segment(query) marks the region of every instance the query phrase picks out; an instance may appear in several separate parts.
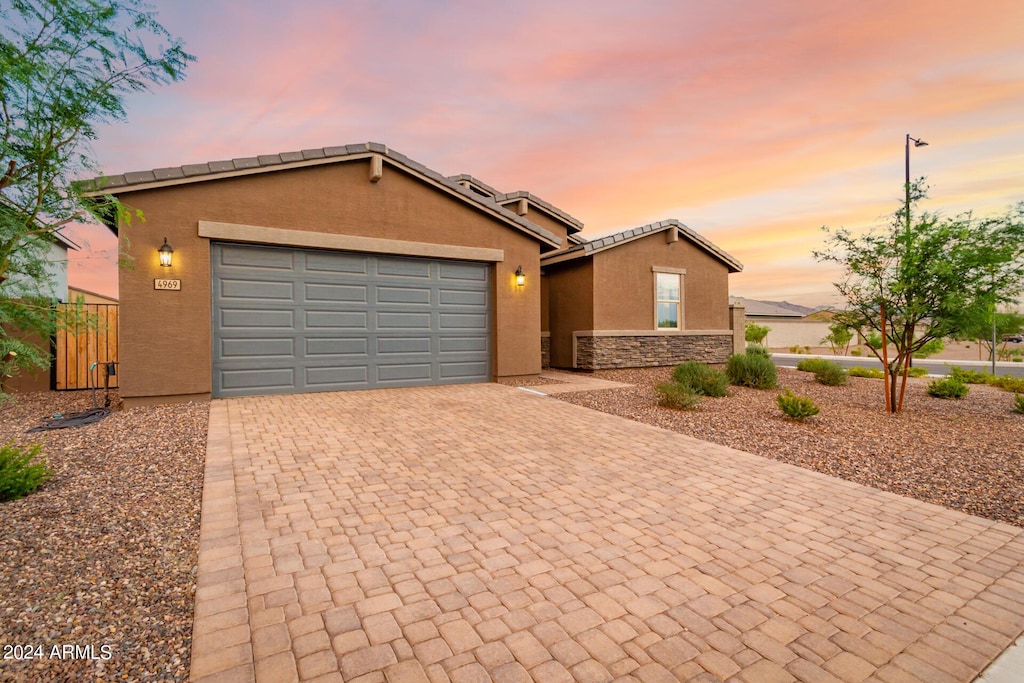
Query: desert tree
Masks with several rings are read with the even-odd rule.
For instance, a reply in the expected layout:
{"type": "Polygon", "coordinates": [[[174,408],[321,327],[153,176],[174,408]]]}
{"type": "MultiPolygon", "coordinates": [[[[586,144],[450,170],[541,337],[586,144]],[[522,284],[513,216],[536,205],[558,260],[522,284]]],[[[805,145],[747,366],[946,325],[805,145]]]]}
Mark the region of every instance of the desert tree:
{"type": "Polygon", "coordinates": [[[0,0],[0,374],[11,374],[20,369],[48,367],[48,350],[25,340],[25,334],[46,340],[62,322],[51,303],[52,276],[47,267],[47,252],[59,232],[71,223],[91,220],[94,212],[127,218],[130,214],[112,197],[83,203],[76,181],[87,175],[98,175],[90,146],[101,126],[126,118],[125,99],[130,93],[149,91],[153,86],[179,80],[194,57],[158,23],[154,12],[140,0],[0,0]]]}
{"type": "Polygon", "coordinates": [[[1014,300],[1024,287],[1024,202],[1010,208],[1002,215],[981,218],[970,212],[951,217],[913,211],[916,218],[908,230],[907,212],[925,196],[922,181],[913,182],[909,198],[893,215],[888,225],[855,235],[849,229],[824,227],[826,247],[813,253],[820,262],[836,263],[844,272],[835,286],[845,302],[845,310],[837,317],[848,326],[875,334],[888,342],[870,350],[885,366],[892,381],[886,383],[886,407],[891,412],[901,411],[910,361],[914,354],[943,338],[954,336],[982,311],[990,310],[993,305],[1014,300]]]}

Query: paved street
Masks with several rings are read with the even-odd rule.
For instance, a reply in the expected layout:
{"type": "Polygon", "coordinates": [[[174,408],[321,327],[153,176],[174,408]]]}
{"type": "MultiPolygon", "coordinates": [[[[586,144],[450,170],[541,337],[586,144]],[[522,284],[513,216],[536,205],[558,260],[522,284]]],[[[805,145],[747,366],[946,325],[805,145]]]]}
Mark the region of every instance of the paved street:
{"type": "Polygon", "coordinates": [[[969,683],[1024,631],[1024,531],[511,388],[475,385],[227,399],[212,401],[191,674],[197,681],[546,681],[863,681],[969,683]]]}

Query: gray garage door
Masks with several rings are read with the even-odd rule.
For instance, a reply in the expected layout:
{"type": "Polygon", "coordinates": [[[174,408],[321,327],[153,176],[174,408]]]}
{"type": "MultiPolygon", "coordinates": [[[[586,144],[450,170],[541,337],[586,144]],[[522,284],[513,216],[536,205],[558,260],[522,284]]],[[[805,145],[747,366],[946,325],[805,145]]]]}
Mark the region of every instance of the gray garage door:
{"type": "Polygon", "coordinates": [[[216,243],[212,244],[213,390],[214,397],[359,389],[490,381],[489,266],[480,263],[395,257],[354,253],[216,243]]]}

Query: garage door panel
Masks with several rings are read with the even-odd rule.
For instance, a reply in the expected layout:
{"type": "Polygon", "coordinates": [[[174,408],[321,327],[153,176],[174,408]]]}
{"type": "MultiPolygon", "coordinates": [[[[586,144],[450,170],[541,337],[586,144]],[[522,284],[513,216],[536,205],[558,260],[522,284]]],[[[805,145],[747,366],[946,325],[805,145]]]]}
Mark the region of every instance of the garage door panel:
{"type": "Polygon", "coordinates": [[[293,338],[222,338],[220,348],[222,357],[285,357],[292,359],[295,355],[295,342],[293,338]]]}
{"type": "Polygon", "coordinates": [[[290,330],[294,329],[295,315],[293,310],[270,310],[263,308],[220,308],[219,313],[219,321],[222,329],[271,329],[290,330]]]}
{"type": "Polygon", "coordinates": [[[292,271],[295,266],[295,255],[293,251],[270,248],[253,247],[248,245],[221,245],[219,264],[228,267],[235,266],[244,268],[248,270],[269,270],[292,271]]]}
{"type": "Polygon", "coordinates": [[[443,354],[446,353],[471,352],[485,352],[487,349],[487,339],[479,337],[444,337],[439,339],[439,352],[443,354]]]}
{"type": "Polygon", "coordinates": [[[354,386],[363,386],[367,383],[369,376],[369,367],[365,365],[350,366],[307,367],[305,373],[305,383],[307,387],[332,388],[330,387],[341,389],[354,386]]]}
{"type": "Polygon", "coordinates": [[[431,289],[422,287],[393,287],[378,285],[376,288],[376,301],[381,304],[420,304],[426,306],[431,305],[431,289]]]}
{"type": "Polygon", "coordinates": [[[214,243],[211,248],[213,323],[213,396],[228,396],[409,386],[490,380],[490,269],[486,264],[301,249],[214,243]]]}
{"type": "Polygon", "coordinates": [[[303,251],[298,253],[305,254],[305,271],[316,273],[334,273],[367,274],[369,263],[364,255],[334,252],[303,251]]]}
{"type": "Polygon", "coordinates": [[[431,326],[431,313],[405,313],[383,312],[378,311],[375,317],[377,330],[396,330],[405,329],[420,330],[425,329],[429,330],[431,326]]]}
{"type": "Polygon", "coordinates": [[[392,354],[431,354],[431,339],[428,335],[424,337],[378,337],[377,342],[376,349],[378,356],[392,354]]]}
{"type": "Polygon", "coordinates": [[[424,260],[408,259],[402,259],[383,257],[377,257],[377,275],[429,279],[431,276],[431,270],[432,262],[424,260]]]}
{"type": "Polygon", "coordinates": [[[368,316],[365,312],[329,310],[305,310],[305,329],[355,329],[362,330],[366,329],[368,316]]]}
{"type": "Polygon", "coordinates": [[[368,303],[368,287],[363,285],[313,283],[306,283],[304,289],[305,301],[310,302],[337,302],[368,303]]]}
{"type": "Polygon", "coordinates": [[[291,301],[294,297],[294,283],[290,281],[273,280],[269,281],[252,279],[225,279],[220,280],[220,297],[224,300],[232,300],[253,301],[268,300],[291,301]]]}
{"type": "Polygon", "coordinates": [[[488,301],[488,296],[487,292],[468,290],[444,289],[440,289],[439,294],[439,304],[442,306],[461,306],[482,308],[486,308],[488,301]]]}
{"type": "Polygon", "coordinates": [[[440,362],[440,373],[442,378],[447,380],[458,379],[471,379],[479,376],[487,371],[486,363],[479,361],[467,361],[463,362],[440,362]]]}
{"type": "Polygon", "coordinates": [[[295,385],[295,372],[293,368],[279,368],[253,369],[228,369],[221,372],[221,382],[223,390],[235,393],[256,390],[286,390],[295,385]]]}
{"type": "Polygon", "coordinates": [[[349,355],[362,356],[367,354],[368,341],[365,337],[351,338],[305,338],[305,357],[310,358],[321,356],[344,356],[349,355]]]}
{"type": "Polygon", "coordinates": [[[441,329],[447,330],[458,329],[462,330],[469,329],[483,330],[487,328],[488,316],[484,314],[471,314],[441,313],[439,317],[441,329]]]}
{"type": "Polygon", "coordinates": [[[456,280],[460,280],[481,283],[486,281],[487,277],[487,270],[478,264],[473,264],[446,262],[439,263],[439,276],[441,281],[456,280]]]}
{"type": "Polygon", "coordinates": [[[384,385],[410,381],[429,382],[432,378],[431,363],[403,363],[391,365],[381,364],[376,365],[378,384],[384,385]]]}

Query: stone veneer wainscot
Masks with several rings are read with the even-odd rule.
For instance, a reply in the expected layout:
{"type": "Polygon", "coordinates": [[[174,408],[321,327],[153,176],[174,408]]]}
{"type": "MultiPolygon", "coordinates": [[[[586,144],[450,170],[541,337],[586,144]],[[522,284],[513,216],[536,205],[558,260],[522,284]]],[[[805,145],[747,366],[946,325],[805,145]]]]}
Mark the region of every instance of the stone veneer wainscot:
{"type": "Polygon", "coordinates": [[[709,363],[724,363],[734,351],[734,339],[732,331],[713,331],[709,332],[687,332],[671,334],[653,332],[649,333],[629,333],[618,335],[603,333],[593,335],[574,333],[575,352],[575,367],[588,370],[643,367],[668,366],[692,360],[709,363]]]}

